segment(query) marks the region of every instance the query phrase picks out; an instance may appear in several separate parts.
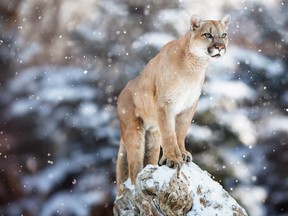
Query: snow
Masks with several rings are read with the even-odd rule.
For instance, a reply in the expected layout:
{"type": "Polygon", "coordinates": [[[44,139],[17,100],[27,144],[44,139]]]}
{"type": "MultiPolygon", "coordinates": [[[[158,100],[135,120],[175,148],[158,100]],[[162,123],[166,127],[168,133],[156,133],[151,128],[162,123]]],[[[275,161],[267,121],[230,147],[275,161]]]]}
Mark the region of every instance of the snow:
{"type": "Polygon", "coordinates": [[[77,125],[77,127],[82,128],[91,128],[96,127],[94,128],[100,127],[104,125],[111,119],[111,115],[107,112],[105,110],[101,110],[96,106],[98,105],[89,102],[85,102],[80,105],[80,106],[76,115],[73,115],[69,120],[73,125],[77,125]]]}
{"type": "Polygon", "coordinates": [[[129,15],[127,11],[127,6],[120,1],[115,1],[107,0],[105,1],[99,1],[100,6],[108,13],[114,16],[116,15],[119,16],[125,16],[129,15]]]}
{"type": "Polygon", "coordinates": [[[204,89],[205,93],[207,93],[214,96],[212,97],[215,98],[225,98],[238,101],[248,100],[249,101],[254,101],[256,100],[258,95],[257,92],[246,84],[241,81],[221,80],[214,80],[205,84],[204,89]]]}
{"type": "Polygon", "coordinates": [[[211,179],[211,177],[206,171],[202,171],[198,166],[190,162],[189,165],[183,164],[183,172],[187,175],[188,173],[188,182],[191,182],[189,186],[191,191],[197,191],[199,185],[201,185],[201,189],[202,193],[201,194],[195,193],[195,194],[192,210],[186,216],[193,215],[228,215],[232,213],[230,207],[237,204],[234,199],[230,199],[229,203],[226,194],[227,192],[223,190],[222,186],[218,183],[211,179]],[[204,193],[204,199],[206,195],[211,203],[204,208],[200,202],[200,198],[201,199],[204,193]],[[219,204],[223,206],[223,208],[215,208],[219,204]]]}
{"type": "Polygon", "coordinates": [[[14,115],[18,116],[27,114],[29,112],[33,111],[33,108],[38,108],[38,103],[35,101],[31,102],[27,102],[27,100],[25,99],[20,99],[16,101],[11,108],[11,114],[14,115]]]}
{"type": "Polygon", "coordinates": [[[36,54],[40,51],[41,47],[39,44],[34,42],[35,43],[31,43],[26,49],[22,51],[19,55],[22,61],[22,63],[26,63],[30,61],[31,61],[31,60],[35,55],[36,54]]]}
{"type": "Polygon", "coordinates": [[[170,34],[166,33],[158,32],[149,32],[144,34],[139,38],[139,39],[134,42],[133,41],[132,47],[137,50],[141,50],[146,47],[148,46],[152,46],[158,49],[159,49],[167,43],[172,40],[176,38],[170,34]]]}
{"type": "MultiPolygon", "coordinates": [[[[212,179],[210,174],[205,171],[201,170],[197,165],[193,163],[183,164],[180,170],[179,178],[188,184],[189,191],[193,194],[193,205],[191,210],[187,214],[187,216],[204,215],[231,215],[231,206],[238,206],[237,202],[232,198],[229,199],[227,193],[220,184],[212,179]],[[206,199],[210,204],[204,207],[200,200],[206,199]],[[218,208],[220,204],[222,207],[218,208]],[[197,192],[201,189],[200,193],[197,192]]],[[[167,185],[177,170],[170,168],[166,166],[162,166],[153,172],[153,179],[159,182],[159,189],[163,185],[167,185]]],[[[149,164],[144,170],[154,169],[154,166],[150,165],[149,164]]]]}
{"type": "MultiPolygon", "coordinates": [[[[140,1],[137,13],[132,15],[129,1],[100,0],[72,1],[44,1],[30,0],[20,4],[16,30],[11,21],[7,29],[5,19],[1,20],[0,56],[3,68],[0,82],[1,92],[1,130],[0,161],[4,171],[8,169],[7,158],[12,158],[33,173],[26,174],[22,168],[21,182],[24,189],[19,201],[9,201],[11,215],[22,215],[24,209],[34,209],[34,215],[39,215],[41,209],[48,214],[67,214],[88,214],[82,204],[94,201],[103,206],[103,194],[93,188],[93,180],[108,184],[107,173],[98,172],[103,164],[85,151],[97,153],[105,163],[110,164],[113,170],[116,157],[116,148],[119,143],[119,124],[114,103],[120,90],[125,83],[142,69],[144,62],[142,54],[150,46],[157,51],[166,43],[185,33],[189,28],[190,17],[194,13],[205,19],[217,19],[223,16],[223,8],[232,15],[229,32],[231,40],[226,54],[222,59],[213,62],[208,66],[203,94],[200,99],[196,114],[198,125],[193,123],[189,128],[187,138],[197,142],[209,141],[218,149],[210,154],[211,149],[200,155],[195,153],[196,158],[200,158],[209,166],[214,164],[217,159],[225,161],[225,167],[232,167],[232,172],[223,181],[223,186],[229,188],[229,179],[237,178],[239,183],[232,186],[235,196],[239,197],[251,215],[272,215],[276,207],[269,200],[275,200],[279,203],[286,203],[286,185],[279,180],[286,171],[280,153],[286,154],[285,149],[281,150],[277,149],[285,144],[288,131],[288,117],[287,64],[285,50],[287,46],[287,3],[273,0],[266,1],[254,0],[250,2],[234,0],[228,1],[197,1],[183,0],[170,3],[152,3],[146,4],[140,1]],[[93,175],[85,175],[85,180],[72,176],[73,192],[56,186],[78,169],[85,170],[90,164],[89,173],[97,169],[99,179],[93,175]],[[271,159],[264,150],[266,145],[272,146],[276,154],[271,159]],[[278,182],[279,191],[275,193],[275,187],[267,185],[270,181],[278,182]],[[51,32],[51,43],[47,39],[46,28],[51,32]],[[268,175],[263,174],[263,167],[267,168],[268,175]],[[278,168],[279,176],[271,171],[278,168]],[[41,156],[48,153],[52,155],[47,158],[41,156]],[[52,17],[58,22],[49,23],[52,17]],[[53,13],[57,7],[60,14],[53,13]],[[67,205],[71,208],[71,213],[66,209],[67,205]],[[57,59],[56,64],[53,60],[53,54],[57,59]],[[141,15],[142,5],[145,15],[141,15]],[[58,6],[54,7],[53,2],[57,2],[58,6]],[[71,207],[65,200],[71,201],[71,207]],[[79,204],[74,203],[79,198],[79,204]]],[[[114,190],[115,186],[111,185],[106,194],[114,190]]],[[[8,0],[2,3],[8,2],[9,10],[14,10],[8,0]]],[[[5,204],[0,206],[0,211],[5,210],[5,204]]],[[[165,174],[170,175],[172,170],[167,169],[165,174]]],[[[110,170],[113,179],[115,174],[110,170]]],[[[220,170],[220,176],[225,172],[220,170]]]]}
{"type": "Polygon", "coordinates": [[[126,188],[127,188],[131,191],[134,191],[135,189],[135,185],[133,185],[130,178],[129,178],[122,184],[124,184],[126,188]]]}
{"type": "Polygon", "coordinates": [[[39,97],[45,101],[48,101],[53,104],[53,103],[57,103],[56,104],[63,100],[68,102],[71,101],[80,100],[78,99],[91,100],[95,95],[95,91],[89,87],[81,86],[83,87],[77,86],[79,87],[65,87],[67,88],[56,87],[47,91],[39,92],[39,97]],[[81,93],[81,94],[78,93],[82,92],[81,93]]]}
{"type": "Polygon", "coordinates": [[[224,159],[229,168],[232,168],[233,173],[234,171],[235,179],[236,179],[246,184],[247,184],[251,183],[253,174],[252,172],[253,172],[250,167],[245,160],[246,156],[247,153],[245,148],[243,147],[241,147],[237,149],[227,147],[223,147],[220,154],[223,155],[225,155],[224,159]]]}
{"type": "MultiPolygon", "coordinates": [[[[48,88],[63,87],[63,85],[67,85],[70,87],[79,87],[79,82],[91,80],[92,76],[96,81],[99,77],[96,72],[90,73],[90,75],[86,74],[83,74],[83,69],[75,67],[64,67],[42,66],[38,67],[32,67],[23,71],[9,83],[9,89],[12,93],[16,93],[26,91],[26,90],[30,92],[39,90],[39,86],[43,86],[48,88]]],[[[83,93],[80,90],[78,93],[79,94],[83,93]]]]}
{"type": "Polygon", "coordinates": [[[62,129],[58,128],[64,120],[67,127],[73,128],[86,129],[91,130],[98,139],[110,137],[111,143],[118,144],[119,134],[117,124],[110,120],[115,117],[115,108],[111,106],[107,106],[100,108],[95,101],[98,97],[98,89],[90,85],[91,81],[99,79],[99,73],[96,71],[88,71],[81,68],[73,67],[63,67],[57,68],[45,66],[33,67],[25,70],[9,83],[8,87],[9,91],[5,92],[4,98],[11,103],[11,107],[7,112],[7,120],[11,116],[23,117],[27,115],[32,115],[38,119],[39,128],[36,128],[37,134],[45,138],[49,137],[60,143],[68,139],[62,129]],[[51,121],[48,125],[44,119],[49,118],[51,121]],[[19,95],[19,98],[14,99],[15,95],[19,95]],[[27,97],[22,97],[22,94],[27,94],[27,97]],[[73,109],[73,104],[77,104],[73,109]]]}
{"type": "Polygon", "coordinates": [[[165,9],[167,10],[163,10],[159,11],[156,17],[155,22],[155,27],[161,28],[163,27],[163,23],[165,23],[165,25],[169,25],[176,29],[178,34],[184,34],[187,30],[187,25],[188,27],[190,23],[191,14],[186,14],[188,13],[184,10],[182,9],[165,9]],[[177,23],[177,25],[174,24],[177,23]]]}
{"type": "Polygon", "coordinates": [[[69,173],[73,173],[76,169],[77,170],[81,169],[81,167],[88,166],[93,164],[98,160],[96,156],[91,154],[92,155],[84,155],[74,156],[73,160],[64,159],[60,161],[58,161],[52,166],[36,174],[29,176],[24,177],[23,180],[23,185],[25,185],[25,191],[30,192],[35,191],[35,190],[43,194],[49,193],[50,190],[51,192],[64,177],[69,173]]]}
{"type": "Polygon", "coordinates": [[[233,46],[229,46],[229,54],[227,58],[227,61],[233,62],[232,64],[236,66],[239,61],[245,62],[246,64],[251,66],[254,70],[261,70],[265,71],[268,78],[271,78],[282,74],[285,72],[283,63],[278,59],[276,60],[269,59],[269,58],[263,55],[259,55],[259,50],[258,52],[238,47],[233,46]]]}
{"type": "Polygon", "coordinates": [[[226,126],[237,135],[240,141],[244,144],[248,146],[255,145],[257,140],[257,132],[255,127],[253,123],[248,117],[244,115],[240,112],[232,112],[228,113],[223,113],[217,118],[218,120],[221,124],[226,126]]]}
{"type": "Polygon", "coordinates": [[[59,193],[49,199],[40,213],[41,216],[49,216],[57,214],[62,215],[76,215],[87,216],[91,215],[90,209],[86,207],[88,206],[97,203],[101,202],[105,197],[105,193],[97,191],[92,191],[88,192],[82,193],[73,194],[75,193],[65,192],[59,193]]]}
{"type": "Polygon", "coordinates": [[[285,134],[287,134],[288,132],[288,117],[281,114],[279,114],[276,116],[263,118],[261,122],[258,127],[259,127],[259,132],[262,138],[267,137],[274,136],[281,132],[285,134]]]}
{"type": "MultiPolygon", "coordinates": [[[[153,178],[159,180],[159,185],[168,184],[171,178],[175,173],[175,169],[172,169],[167,166],[163,166],[161,169],[161,171],[157,170],[153,173],[153,178]]],[[[147,169],[149,169],[153,167],[153,165],[147,165],[147,169]]]]}
{"type": "Polygon", "coordinates": [[[77,29],[77,30],[78,35],[87,40],[94,43],[96,42],[100,42],[104,40],[107,36],[104,29],[99,28],[99,27],[95,29],[95,26],[79,26],[77,29]]]}
{"type": "Polygon", "coordinates": [[[207,127],[199,126],[195,124],[191,124],[189,127],[188,131],[186,136],[187,138],[192,137],[193,140],[197,142],[213,140],[213,132],[207,127]]]}
{"type": "Polygon", "coordinates": [[[247,211],[253,213],[253,216],[262,216],[268,214],[262,206],[263,201],[267,199],[268,195],[267,190],[264,189],[264,188],[256,186],[250,188],[249,186],[241,186],[237,188],[236,188],[234,192],[234,194],[237,194],[238,198],[246,207],[247,211]]]}

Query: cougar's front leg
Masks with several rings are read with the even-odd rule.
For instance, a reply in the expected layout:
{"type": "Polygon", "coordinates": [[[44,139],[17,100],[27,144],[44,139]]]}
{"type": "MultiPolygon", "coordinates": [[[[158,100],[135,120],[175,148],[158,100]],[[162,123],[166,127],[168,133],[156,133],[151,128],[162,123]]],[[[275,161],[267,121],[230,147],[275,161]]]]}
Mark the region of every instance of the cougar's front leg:
{"type": "Polygon", "coordinates": [[[183,162],[181,152],[177,143],[177,139],[175,129],[175,116],[168,110],[170,109],[164,109],[167,107],[160,107],[158,110],[158,122],[160,130],[162,137],[162,141],[163,155],[159,162],[160,166],[165,164],[170,167],[175,167],[178,165],[180,166],[183,162]]]}
{"type": "Polygon", "coordinates": [[[186,150],[185,145],[185,138],[193,117],[198,103],[196,101],[192,107],[192,108],[186,110],[182,112],[176,116],[176,130],[177,142],[181,152],[184,162],[188,162],[192,161],[192,157],[191,153],[186,150]]]}

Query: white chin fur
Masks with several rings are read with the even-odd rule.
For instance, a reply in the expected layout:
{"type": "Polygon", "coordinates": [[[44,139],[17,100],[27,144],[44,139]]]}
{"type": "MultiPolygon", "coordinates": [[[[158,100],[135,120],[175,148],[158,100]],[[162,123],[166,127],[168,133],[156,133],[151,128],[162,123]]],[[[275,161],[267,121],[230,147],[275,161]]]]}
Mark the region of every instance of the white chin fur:
{"type": "Polygon", "coordinates": [[[212,57],[220,57],[224,55],[225,53],[225,49],[223,49],[220,51],[217,49],[213,49],[212,53],[208,54],[212,57]]]}
{"type": "Polygon", "coordinates": [[[201,48],[203,49],[200,48],[196,48],[198,49],[192,49],[191,52],[192,53],[201,58],[207,58],[206,48],[201,48]]]}

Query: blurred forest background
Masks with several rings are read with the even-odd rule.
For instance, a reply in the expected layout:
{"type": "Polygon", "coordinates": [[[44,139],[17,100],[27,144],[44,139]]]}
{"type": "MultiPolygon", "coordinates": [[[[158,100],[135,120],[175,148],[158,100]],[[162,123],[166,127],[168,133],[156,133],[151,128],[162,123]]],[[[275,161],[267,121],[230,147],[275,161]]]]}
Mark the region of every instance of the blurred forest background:
{"type": "Polygon", "coordinates": [[[120,132],[116,110],[117,96],[127,81],[139,74],[143,67],[159,50],[165,43],[188,32],[190,16],[195,13],[206,19],[219,19],[228,12],[232,17],[229,31],[230,45],[224,58],[210,63],[208,69],[205,84],[197,112],[187,137],[187,148],[193,152],[195,163],[212,174],[213,178],[221,183],[226,190],[245,207],[251,216],[288,215],[288,74],[288,2],[283,0],[227,0],[219,1],[197,0],[35,0],[0,0],[0,215],[12,216],[17,215],[45,216],[56,215],[112,215],[113,202],[116,196],[115,165],[120,132]]]}

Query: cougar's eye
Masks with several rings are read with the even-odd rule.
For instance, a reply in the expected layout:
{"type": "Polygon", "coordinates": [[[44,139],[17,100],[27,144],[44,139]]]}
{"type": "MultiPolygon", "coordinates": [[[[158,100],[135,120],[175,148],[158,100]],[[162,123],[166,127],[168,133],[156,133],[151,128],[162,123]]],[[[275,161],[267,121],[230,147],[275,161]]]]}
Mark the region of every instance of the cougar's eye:
{"type": "Polygon", "coordinates": [[[222,36],[222,38],[226,38],[227,37],[227,33],[223,33],[222,36]]]}
{"type": "Polygon", "coordinates": [[[213,37],[211,33],[207,33],[203,34],[206,38],[212,38],[213,37]]]}

